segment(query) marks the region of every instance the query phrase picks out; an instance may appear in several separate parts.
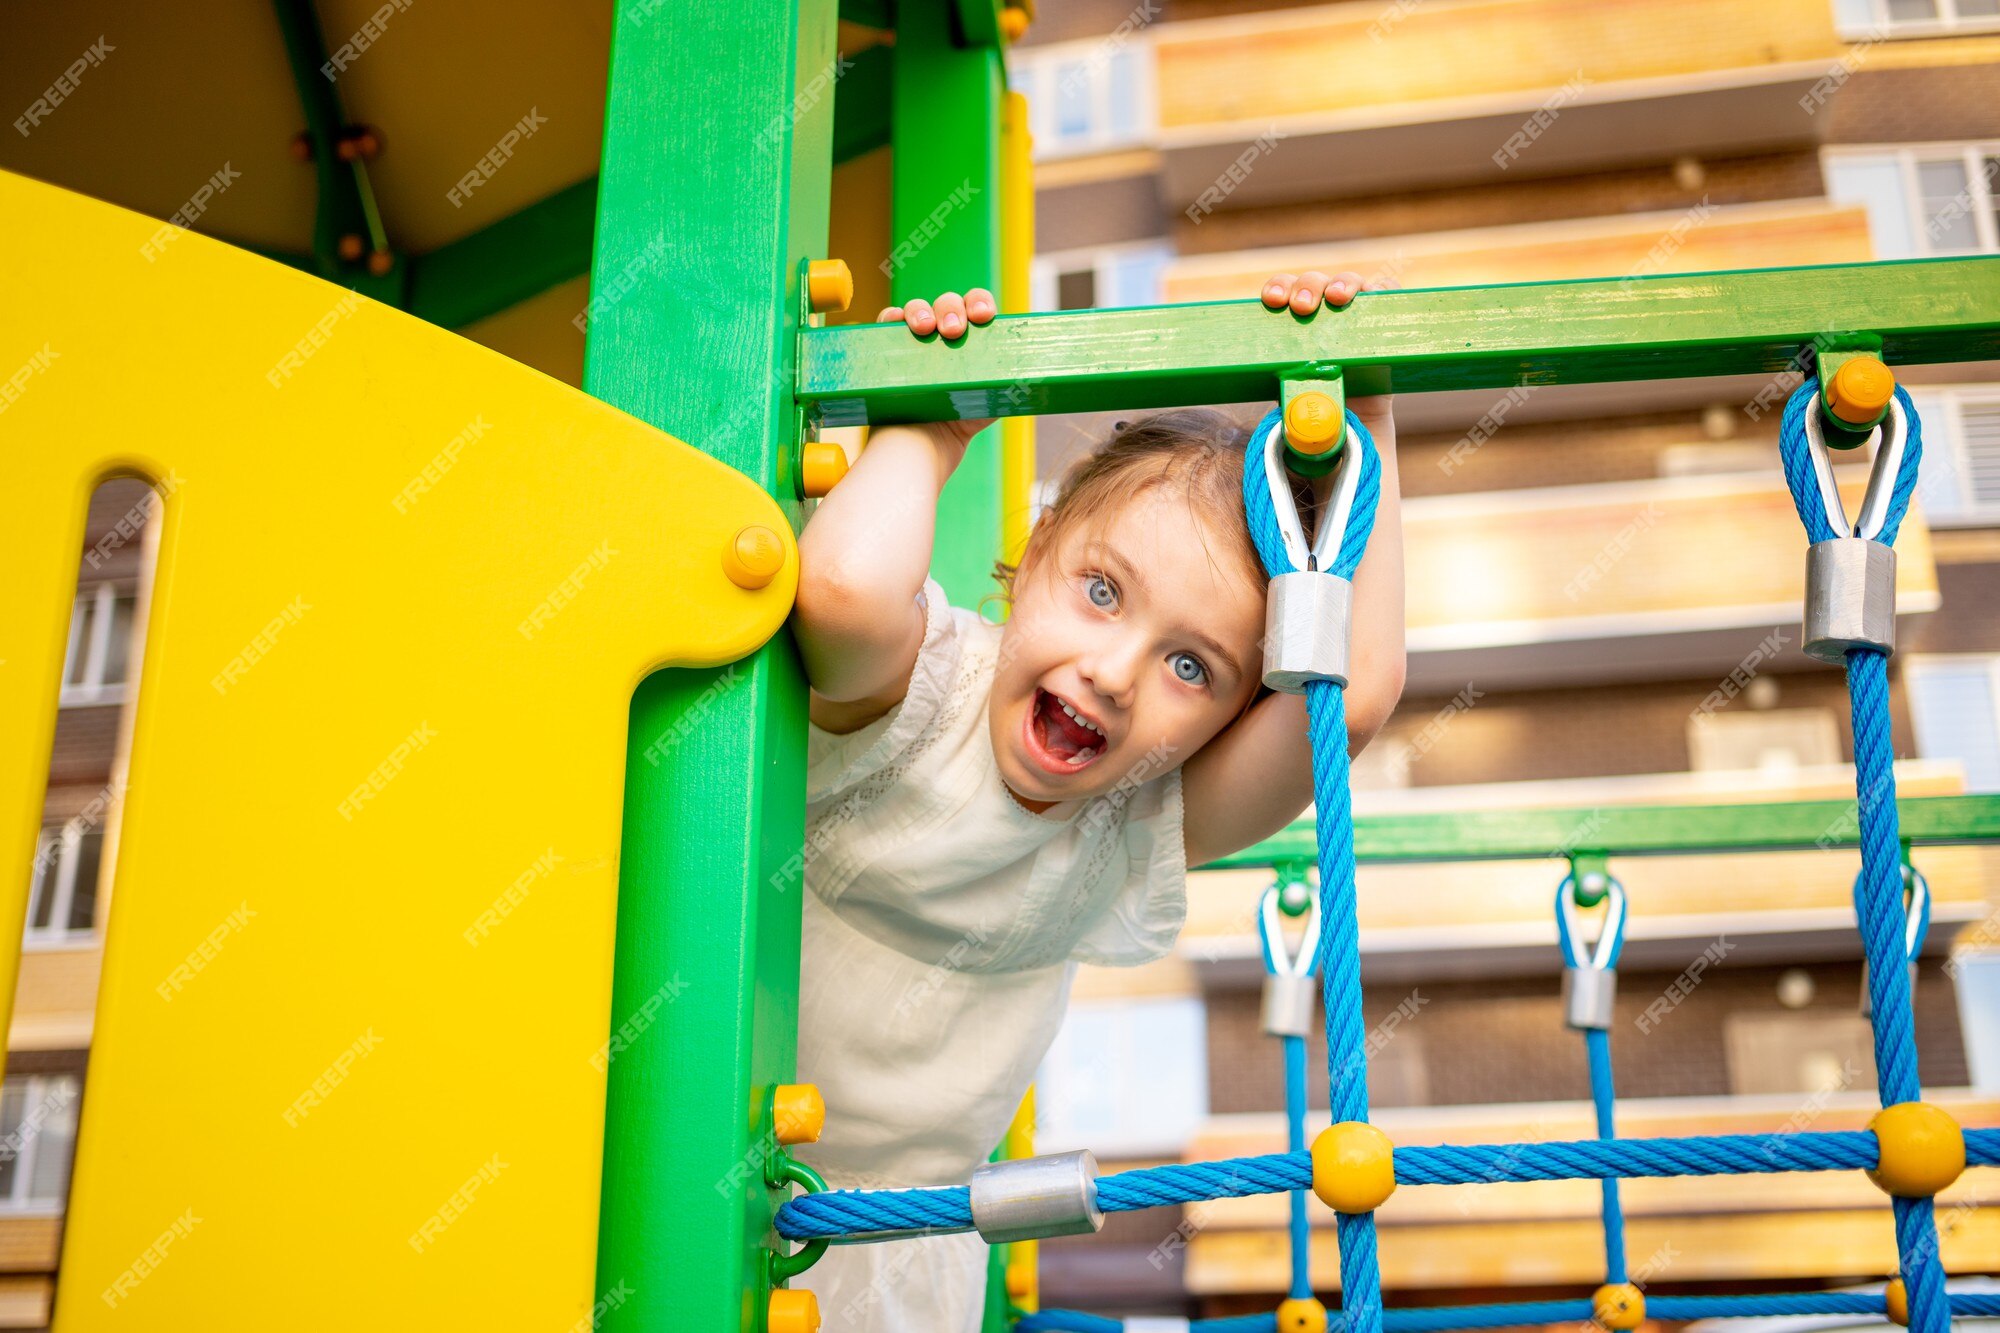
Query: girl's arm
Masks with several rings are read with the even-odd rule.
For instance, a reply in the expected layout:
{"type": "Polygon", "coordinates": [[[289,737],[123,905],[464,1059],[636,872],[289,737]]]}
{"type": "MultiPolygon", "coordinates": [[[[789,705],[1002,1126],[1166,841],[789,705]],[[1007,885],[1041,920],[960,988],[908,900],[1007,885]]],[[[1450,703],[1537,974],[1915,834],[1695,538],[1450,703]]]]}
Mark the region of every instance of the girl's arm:
{"type": "MultiPolygon", "coordinates": [[[[810,717],[822,730],[851,733],[882,716],[903,699],[924,636],[925,614],[916,602],[931,565],[938,498],[973,436],[990,422],[963,421],[877,429],[842,482],[821,501],[799,539],[800,581],[790,622],[811,684],[810,717]]],[[[877,322],[904,321],[918,337],[935,331],[950,339],[992,319],[997,306],[990,292],[975,288],[963,296],[947,292],[934,306],[922,300],[882,311],[877,322]]]]}
{"type": "MultiPolygon", "coordinates": [[[[1187,864],[1192,868],[1267,838],[1297,818],[1314,797],[1307,711],[1303,696],[1279,693],[1264,698],[1192,757],[1183,768],[1187,864]]],[[[1353,398],[1348,404],[1370,432],[1381,459],[1381,493],[1369,546],[1354,578],[1350,685],[1345,690],[1350,754],[1359,753],[1386,722],[1401,695],[1405,677],[1404,582],[1398,470],[1390,395],[1353,398]]],[[[1284,274],[1264,290],[1265,304],[1310,313],[1324,296],[1329,304],[1342,305],[1359,290],[1378,290],[1385,286],[1346,272],[1330,282],[1323,274],[1308,273],[1295,280],[1284,274]]]]}

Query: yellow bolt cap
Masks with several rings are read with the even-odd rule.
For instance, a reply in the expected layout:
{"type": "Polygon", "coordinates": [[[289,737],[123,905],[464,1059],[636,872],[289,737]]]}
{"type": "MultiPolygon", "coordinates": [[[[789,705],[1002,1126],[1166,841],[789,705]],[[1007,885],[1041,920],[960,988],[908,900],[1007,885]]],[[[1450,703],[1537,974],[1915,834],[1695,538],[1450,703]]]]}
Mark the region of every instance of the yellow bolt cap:
{"type": "Polygon", "coordinates": [[[1025,34],[1030,24],[1029,14],[1022,8],[1009,7],[1002,10],[1000,16],[1001,31],[1009,42],[1016,42],[1025,34]]]}
{"type": "Polygon", "coordinates": [[[1637,1286],[1627,1283],[1602,1285],[1592,1296],[1593,1319],[1606,1329],[1625,1331],[1636,1329],[1645,1319],[1644,1296],[1637,1286]]]}
{"type": "Polygon", "coordinates": [[[776,1137],[781,1144],[790,1145],[817,1142],[824,1127],[826,1111],[821,1091],[813,1084],[788,1084],[775,1087],[773,1103],[773,1118],[776,1137]]]}
{"type": "Polygon", "coordinates": [[[837,259],[810,260],[808,271],[808,290],[811,309],[817,313],[845,311],[854,297],[854,281],[851,271],[844,261],[837,259]]]}
{"type": "Polygon", "coordinates": [[[1357,1214],[1373,1211],[1394,1192],[1393,1143],[1382,1130],[1363,1122],[1343,1122],[1331,1126],[1316,1138],[1311,1149],[1314,1192],[1324,1203],[1340,1213],[1357,1214]]]}
{"type": "Polygon", "coordinates": [[[1281,1303],[1276,1314],[1276,1326],[1279,1333],[1326,1333],[1328,1320],[1326,1307],[1315,1298],[1292,1298],[1281,1303]]]}
{"type": "Polygon", "coordinates": [[[1834,373],[1829,386],[1829,404],[1835,416],[1848,423],[1862,425],[1872,422],[1880,415],[1893,396],[1895,382],[1893,374],[1883,362],[1872,356],[1857,356],[1844,361],[1834,373]]]}
{"type": "Polygon", "coordinates": [[[771,1293],[767,1324],[768,1333],[816,1333],[820,1326],[820,1315],[816,1297],[812,1291],[800,1289],[774,1289],[771,1293]]]}
{"type": "Polygon", "coordinates": [[[739,530],[725,546],[722,557],[723,570],[733,583],[747,591],[766,587],[783,567],[785,556],[784,543],[775,531],[762,525],[747,525],[739,530]]]}
{"type": "Polygon", "coordinates": [[[1890,1280],[1885,1291],[1886,1313],[1889,1320],[1898,1325],[1907,1327],[1909,1322],[1907,1290],[1903,1280],[1899,1277],[1890,1280]]]}
{"type": "Polygon", "coordinates": [[[1324,392],[1309,390],[1295,395],[1286,406],[1284,419],[1287,441],[1300,453],[1314,457],[1327,453],[1340,442],[1344,421],[1332,397],[1324,392]]]}
{"type": "Polygon", "coordinates": [[[1889,1106],[1876,1113],[1868,1126],[1878,1139],[1880,1163],[1867,1174],[1881,1188],[1893,1197],[1928,1198],[1942,1191],[1958,1178],[1967,1163],[1963,1132],[1953,1117],[1939,1107],[1924,1102],[1908,1102],[1889,1106]]]}
{"type": "Polygon", "coordinates": [[[805,498],[817,498],[826,496],[845,475],[848,469],[848,461],[844,451],[839,445],[828,442],[806,443],[802,451],[801,470],[801,485],[805,498]]]}

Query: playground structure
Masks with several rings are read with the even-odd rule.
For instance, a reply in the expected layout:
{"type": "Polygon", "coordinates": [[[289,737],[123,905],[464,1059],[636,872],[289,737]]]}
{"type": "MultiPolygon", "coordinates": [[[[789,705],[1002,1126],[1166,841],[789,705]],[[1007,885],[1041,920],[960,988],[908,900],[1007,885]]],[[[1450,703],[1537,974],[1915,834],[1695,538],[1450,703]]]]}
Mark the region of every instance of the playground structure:
{"type": "MultiPolygon", "coordinates": [[[[617,301],[592,302],[586,397],[375,301],[194,235],[148,259],[159,224],[16,177],[0,177],[0,203],[31,243],[10,247],[0,330],[15,377],[0,437],[17,470],[0,530],[13,583],[0,633],[0,729],[16,737],[0,787],[9,857],[31,856],[84,499],[105,475],[147,476],[165,503],[109,944],[59,1297],[58,1327],[254,1327],[310,1289],[322,1320],[697,1329],[804,1326],[811,1271],[771,1231],[787,1185],[811,1180],[782,1149],[811,1119],[786,1117],[795,1031],[805,686],[784,635],[803,500],[827,481],[806,447],[815,426],[1323,397],[1338,422],[1343,395],[1780,371],[1808,351],[1815,392],[1864,355],[1893,364],[1991,358],[2000,347],[2000,259],[1931,261],[1373,295],[1307,321],[1238,303],[1050,315],[1009,314],[953,346],[890,327],[814,327],[839,283],[826,258],[835,144],[854,134],[814,82],[834,60],[835,7],[798,1],[617,16],[592,271],[617,301]],[[469,947],[463,931],[550,849],[570,915],[469,947]],[[307,604],[291,637],[224,690],[213,682],[274,613],[307,604]],[[478,457],[410,506],[394,503],[477,420],[478,457]],[[171,1001],[158,990],[243,903],[256,914],[171,1001]],[[227,865],[214,858],[217,810],[243,818],[227,865]],[[313,496],[310,507],[273,515],[268,492],[313,496]],[[300,1098],[352,1050],[336,1088],[300,1098]],[[282,560],[243,561],[304,529],[282,560]]],[[[1012,11],[971,3],[902,6],[879,111],[897,160],[889,236],[915,235],[963,178],[982,187],[925,245],[883,255],[899,296],[986,281],[1010,310],[1002,217],[1023,207],[1018,109],[1008,111],[999,52],[1012,11]]],[[[1581,847],[1562,813],[1358,825],[1353,857],[1541,857],[1568,846],[1587,875],[1611,857],[1731,848],[1868,846],[1880,909],[1884,847],[2000,840],[2000,800],[1906,801],[1887,844],[1829,805],[1604,812],[1581,847]]],[[[977,591],[1032,452],[976,443],[940,528],[971,534],[939,561],[955,597],[977,591]]],[[[1401,1153],[1394,1168],[1488,1180],[1494,1156],[1401,1153]]],[[[1802,1167],[1867,1168],[1872,1145],[1850,1134],[1821,1157],[1766,1155],[1802,1167]]],[[[1657,1168],[1628,1145],[1576,1151],[1603,1178],[1657,1168]]],[[[330,222],[322,274],[367,290],[368,256],[342,257],[330,222]]],[[[1150,1205],[1213,1194],[1200,1174],[1125,1197],[1150,1205]]],[[[1875,967],[1882,1030],[1896,1023],[1899,967],[1875,967]]],[[[1298,832],[1234,859],[1266,866],[1304,852],[1298,832]]],[[[1313,1179],[1296,1160],[1270,1164],[1264,1188],[1300,1191],[1313,1179]]],[[[1935,1328],[1942,1307],[1912,1281],[1911,1321],[1935,1328]]],[[[1587,1317],[1581,1300],[1489,1319],[1587,1317]]],[[[1972,1161],[1992,1161],[1991,1131],[1966,1137],[1972,1161]]]]}

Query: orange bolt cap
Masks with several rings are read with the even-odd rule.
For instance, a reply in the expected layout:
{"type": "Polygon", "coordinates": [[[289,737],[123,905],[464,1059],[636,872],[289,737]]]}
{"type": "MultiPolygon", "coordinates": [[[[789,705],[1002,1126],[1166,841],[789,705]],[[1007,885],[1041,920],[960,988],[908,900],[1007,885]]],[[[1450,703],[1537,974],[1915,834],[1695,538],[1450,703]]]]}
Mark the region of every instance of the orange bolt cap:
{"type": "Polygon", "coordinates": [[[1340,442],[1344,421],[1331,395],[1315,390],[1308,390],[1295,395],[1286,406],[1284,420],[1287,441],[1301,454],[1318,457],[1332,450],[1340,442]]]}
{"type": "Polygon", "coordinates": [[[801,1289],[774,1289],[771,1293],[767,1324],[768,1333],[817,1333],[821,1321],[816,1297],[812,1291],[801,1289]]]}
{"type": "Polygon", "coordinates": [[[854,280],[850,270],[844,261],[837,259],[810,260],[808,271],[808,292],[811,309],[817,314],[847,310],[854,296],[854,280]]]}
{"type": "Polygon", "coordinates": [[[1827,394],[1833,414],[1843,422],[1856,425],[1866,425],[1878,417],[1893,397],[1895,382],[1893,374],[1883,362],[1872,356],[1855,356],[1843,362],[1833,375],[1827,394]]]}
{"type": "Polygon", "coordinates": [[[1885,1292],[1886,1312],[1889,1321],[1907,1328],[1909,1321],[1907,1290],[1903,1279],[1899,1277],[1889,1281],[1885,1292]]]}
{"type": "Polygon", "coordinates": [[[785,555],[782,539],[771,529],[761,525],[747,525],[739,530],[725,546],[722,555],[723,570],[733,583],[747,591],[766,587],[783,567],[785,555]]]}
{"type": "Polygon", "coordinates": [[[1009,7],[1002,10],[1000,16],[1001,31],[1009,42],[1016,42],[1025,34],[1030,24],[1029,14],[1023,8],[1009,7]]]}
{"type": "Polygon", "coordinates": [[[383,276],[389,273],[394,267],[394,257],[391,252],[384,250],[378,250],[371,253],[368,258],[367,267],[370,273],[376,276],[383,276]]]}
{"type": "Polygon", "coordinates": [[[773,1118],[776,1138],[781,1144],[790,1145],[816,1142],[824,1127],[826,1111],[822,1095],[815,1084],[786,1084],[774,1089],[773,1118]]]}
{"type": "Polygon", "coordinates": [[[848,469],[847,455],[839,445],[828,442],[813,442],[805,445],[802,451],[801,468],[801,485],[805,498],[817,498],[826,496],[845,475],[848,469]]]}
{"type": "Polygon", "coordinates": [[[354,262],[361,258],[365,248],[362,237],[356,234],[348,234],[340,237],[337,243],[337,251],[341,259],[348,262],[354,262]]]}
{"type": "Polygon", "coordinates": [[[1639,1288],[1629,1283],[1605,1285],[1599,1288],[1592,1296],[1593,1319],[1606,1329],[1624,1331],[1636,1329],[1645,1319],[1645,1306],[1643,1294],[1639,1288]]]}
{"type": "Polygon", "coordinates": [[[1379,1207],[1395,1190],[1392,1142],[1382,1130],[1364,1122],[1341,1122],[1322,1131],[1311,1146],[1313,1192],[1334,1211],[1350,1214],[1368,1213],[1379,1207]]]}

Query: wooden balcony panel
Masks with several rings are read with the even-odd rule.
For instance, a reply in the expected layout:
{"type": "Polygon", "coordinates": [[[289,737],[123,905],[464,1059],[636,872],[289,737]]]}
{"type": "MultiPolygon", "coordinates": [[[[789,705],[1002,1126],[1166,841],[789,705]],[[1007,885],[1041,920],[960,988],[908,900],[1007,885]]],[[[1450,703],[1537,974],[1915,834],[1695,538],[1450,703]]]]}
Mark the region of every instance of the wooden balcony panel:
{"type": "Polygon", "coordinates": [[[53,1278],[37,1277],[0,1278],[0,1328],[15,1329],[44,1329],[51,1322],[54,1284],[53,1278]]]}
{"type": "Polygon", "coordinates": [[[48,1273],[55,1269],[59,1252],[63,1218],[53,1215],[0,1215],[0,1273],[48,1273]]]}
{"type": "Polygon", "coordinates": [[[1304,247],[1283,247],[1190,256],[1172,261],[1164,277],[1164,299],[1173,302],[1239,299],[1258,290],[1270,273],[1310,269],[1393,276],[1404,288],[1424,288],[1865,262],[1875,259],[1866,215],[1863,209],[1812,201],[1735,205],[1638,215],[1569,220],[1394,237],[1340,240],[1304,247]]]}
{"type": "Polygon", "coordinates": [[[93,943],[82,947],[24,948],[9,1040],[9,1050],[61,1050],[86,1048],[90,1042],[102,963],[102,945],[93,943]]]}

